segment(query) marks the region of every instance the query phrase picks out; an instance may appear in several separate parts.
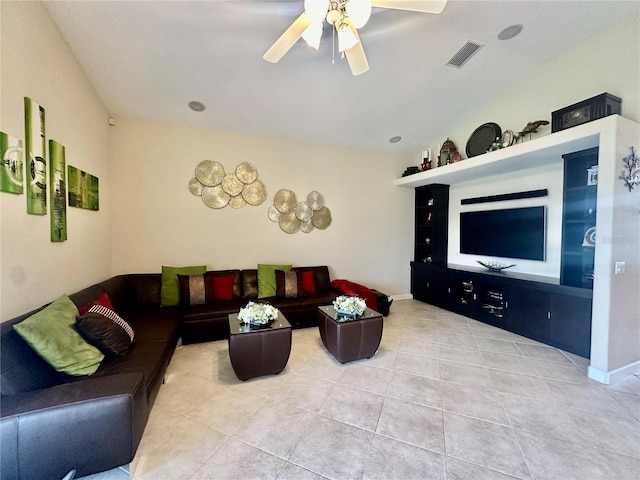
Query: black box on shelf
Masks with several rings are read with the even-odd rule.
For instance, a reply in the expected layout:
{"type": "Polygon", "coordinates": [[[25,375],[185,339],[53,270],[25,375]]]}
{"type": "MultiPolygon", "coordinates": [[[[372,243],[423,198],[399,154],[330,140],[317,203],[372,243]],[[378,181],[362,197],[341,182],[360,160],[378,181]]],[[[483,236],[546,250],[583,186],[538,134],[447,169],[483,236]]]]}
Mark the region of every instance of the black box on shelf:
{"type": "Polygon", "coordinates": [[[552,133],[605,117],[614,114],[621,114],[621,99],[608,93],[604,93],[552,112],[552,122],[551,129],[552,133]]]}

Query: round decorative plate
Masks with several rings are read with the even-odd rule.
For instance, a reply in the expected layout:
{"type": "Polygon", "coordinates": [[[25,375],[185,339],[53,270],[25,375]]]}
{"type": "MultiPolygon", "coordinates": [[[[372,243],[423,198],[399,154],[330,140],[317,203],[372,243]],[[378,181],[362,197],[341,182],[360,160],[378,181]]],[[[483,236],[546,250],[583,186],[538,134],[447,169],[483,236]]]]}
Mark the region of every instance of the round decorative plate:
{"type": "Polygon", "coordinates": [[[307,221],[302,221],[301,224],[301,228],[300,226],[301,231],[305,233],[309,233],[314,230],[315,227],[314,226],[311,220],[307,221]]]}
{"type": "Polygon", "coordinates": [[[195,196],[201,196],[203,188],[203,186],[199,181],[198,179],[194,177],[189,181],[188,188],[191,193],[195,196]]]}
{"type": "Polygon", "coordinates": [[[241,208],[245,206],[247,202],[245,200],[242,196],[243,195],[235,195],[237,196],[232,196],[229,201],[229,206],[235,209],[241,208]]]}
{"type": "Polygon", "coordinates": [[[295,216],[295,212],[289,212],[291,213],[281,214],[279,218],[279,224],[281,229],[285,232],[291,234],[295,233],[300,229],[301,225],[301,221],[295,216]]]}
{"type": "Polygon", "coordinates": [[[317,191],[313,191],[308,195],[307,199],[307,203],[312,210],[316,211],[321,209],[324,205],[325,200],[323,195],[317,191]]]}
{"type": "Polygon", "coordinates": [[[235,196],[241,193],[245,185],[237,178],[235,174],[227,174],[222,180],[221,184],[224,191],[230,195],[235,196]]]}
{"type": "Polygon", "coordinates": [[[274,222],[278,222],[281,214],[280,213],[275,206],[276,205],[273,205],[269,207],[268,212],[268,216],[270,220],[274,222]]]}
{"type": "Polygon", "coordinates": [[[297,204],[297,205],[294,211],[297,218],[302,221],[308,221],[313,217],[314,211],[308,206],[306,202],[301,202],[297,204]]]}
{"type": "Polygon", "coordinates": [[[596,227],[594,226],[592,227],[591,227],[585,232],[582,245],[584,247],[595,247],[596,241],[596,227]]]}
{"type": "Polygon", "coordinates": [[[466,145],[466,154],[468,158],[486,153],[497,138],[499,142],[502,135],[501,127],[495,123],[486,123],[478,127],[470,136],[466,145]]]}
{"type": "Polygon", "coordinates": [[[202,199],[205,204],[206,205],[211,208],[217,209],[225,207],[228,203],[231,197],[224,191],[220,185],[211,187],[209,186],[204,187],[202,193],[202,199]]]}
{"type": "Polygon", "coordinates": [[[265,201],[267,197],[267,193],[266,188],[263,182],[259,180],[256,180],[250,184],[245,185],[242,191],[242,196],[247,203],[253,206],[259,205],[265,201]]]}
{"type": "Polygon", "coordinates": [[[322,230],[326,229],[332,222],[330,210],[326,207],[322,207],[322,208],[313,214],[311,221],[315,228],[322,230]]]}
{"type": "Polygon", "coordinates": [[[251,164],[247,162],[244,162],[236,167],[235,173],[238,179],[241,182],[245,184],[250,184],[254,182],[258,177],[258,173],[256,168],[251,164]]]}
{"type": "Polygon", "coordinates": [[[293,212],[297,205],[297,200],[296,195],[292,190],[281,189],[275,194],[274,199],[274,204],[280,213],[284,213],[284,214],[293,212]]]}
{"type": "Polygon", "coordinates": [[[219,162],[210,160],[204,160],[197,165],[195,171],[195,176],[204,186],[215,186],[220,184],[225,175],[224,168],[219,162]]]}

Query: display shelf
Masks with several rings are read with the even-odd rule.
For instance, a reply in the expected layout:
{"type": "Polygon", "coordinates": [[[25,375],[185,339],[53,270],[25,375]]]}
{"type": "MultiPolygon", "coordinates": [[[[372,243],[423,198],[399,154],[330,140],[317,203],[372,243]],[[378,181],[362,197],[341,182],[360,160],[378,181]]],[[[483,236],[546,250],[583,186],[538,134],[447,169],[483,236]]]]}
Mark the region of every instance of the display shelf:
{"type": "Polygon", "coordinates": [[[598,146],[603,123],[610,122],[613,115],[603,119],[591,122],[491,152],[450,164],[403,177],[395,180],[395,185],[404,187],[413,188],[433,183],[453,184],[473,180],[480,177],[489,176],[524,170],[562,162],[562,155],[598,146]]]}
{"type": "Polygon", "coordinates": [[[588,185],[588,171],[598,165],[598,148],[592,148],[563,155],[564,161],[564,185],[562,242],[561,255],[561,284],[584,288],[593,288],[595,248],[595,241],[589,245],[590,232],[595,230],[596,220],[597,184],[588,185]]]}
{"type": "Polygon", "coordinates": [[[445,185],[435,184],[417,188],[415,194],[415,220],[414,257],[415,261],[429,264],[446,265],[447,259],[448,217],[449,186],[445,185]]]}

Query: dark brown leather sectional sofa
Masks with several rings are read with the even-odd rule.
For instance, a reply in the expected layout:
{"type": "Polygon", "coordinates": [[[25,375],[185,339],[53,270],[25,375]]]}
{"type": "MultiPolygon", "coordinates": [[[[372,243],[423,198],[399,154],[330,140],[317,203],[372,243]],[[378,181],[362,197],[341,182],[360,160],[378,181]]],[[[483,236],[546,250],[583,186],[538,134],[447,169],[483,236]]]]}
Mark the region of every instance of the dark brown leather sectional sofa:
{"type": "MultiPolygon", "coordinates": [[[[236,312],[249,301],[257,299],[257,270],[229,270],[236,275],[233,299],[210,304],[186,307],[160,307],[161,274],[129,274],[117,276],[70,295],[71,300],[78,306],[91,302],[104,292],[108,293],[115,309],[135,330],[135,341],[126,357],[105,357],[96,373],[90,376],[74,377],[57,372],[12,330],[14,325],[37,311],[33,311],[0,324],[0,455],[2,480],[28,480],[59,479],[75,468],[78,477],[111,469],[131,462],[141,439],[150,411],[164,378],[165,373],[180,338],[187,344],[228,337],[228,314],[236,312]]],[[[263,299],[280,309],[295,329],[317,325],[316,306],[330,304],[338,293],[331,288],[328,267],[305,267],[314,271],[316,293],[295,298],[271,298],[263,299]]]]}

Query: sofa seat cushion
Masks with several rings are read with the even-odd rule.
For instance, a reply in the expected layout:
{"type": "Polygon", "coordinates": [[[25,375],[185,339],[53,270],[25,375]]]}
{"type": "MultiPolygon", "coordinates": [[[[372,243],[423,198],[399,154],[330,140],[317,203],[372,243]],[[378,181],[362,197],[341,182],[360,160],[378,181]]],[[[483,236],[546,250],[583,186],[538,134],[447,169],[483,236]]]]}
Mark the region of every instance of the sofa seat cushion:
{"type": "Polygon", "coordinates": [[[297,297],[293,298],[285,297],[270,297],[259,300],[261,302],[268,303],[273,306],[281,310],[285,310],[288,308],[296,308],[300,306],[301,302],[304,297],[297,297]]]}
{"type": "Polygon", "coordinates": [[[218,301],[212,304],[198,305],[194,305],[181,309],[181,317],[183,322],[198,321],[214,318],[218,318],[222,317],[226,318],[228,314],[234,313],[238,313],[240,309],[246,305],[247,301],[235,298],[237,299],[218,301]]]}
{"type": "Polygon", "coordinates": [[[138,343],[134,342],[129,352],[126,356],[118,357],[111,357],[104,360],[94,375],[94,377],[104,377],[126,373],[139,373],[143,375],[144,379],[144,386],[148,396],[153,389],[159,384],[166,368],[173,354],[174,349],[174,345],[166,342],[154,342],[138,343]]]}
{"type": "Polygon", "coordinates": [[[314,295],[309,295],[302,297],[298,299],[301,306],[319,306],[330,305],[334,301],[337,296],[337,292],[333,291],[322,291],[324,292],[319,292],[314,295]]]}
{"type": "Polygon", "coordinates": [[[125,318],[135,331],[135,338],[134,345],[137,344],[151,342],[166,342],[175,344],[179,335],[179,311],[177,307],[151,307],[145,310],[142,310],[125,318]]]}

